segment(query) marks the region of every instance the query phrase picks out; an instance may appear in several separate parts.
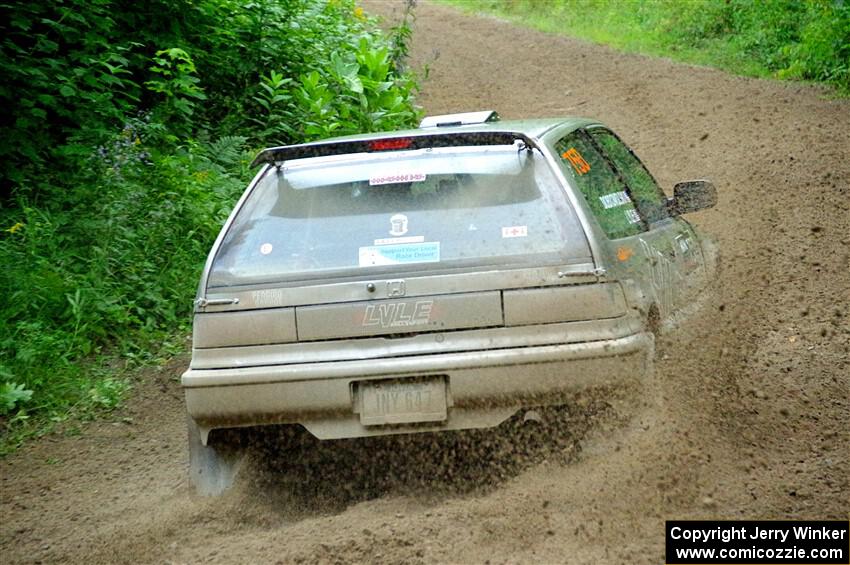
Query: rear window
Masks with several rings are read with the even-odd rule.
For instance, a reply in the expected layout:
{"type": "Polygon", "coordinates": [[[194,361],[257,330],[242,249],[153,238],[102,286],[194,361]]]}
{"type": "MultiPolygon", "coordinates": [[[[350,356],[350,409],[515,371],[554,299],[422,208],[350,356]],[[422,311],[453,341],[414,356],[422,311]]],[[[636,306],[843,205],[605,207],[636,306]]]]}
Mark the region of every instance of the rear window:
{"type": "Polygon", "coordinates": [[[493,147],[447,148],[304,159],[269,168],[245,202],[226,235],[214,261],[208,284],[213,287],[255,284],[283,280],[461,268],[473,265],[563,261],[564,229],[574,218],[549,168],[539,153],[521,150],[516,146],[493,147]]]}

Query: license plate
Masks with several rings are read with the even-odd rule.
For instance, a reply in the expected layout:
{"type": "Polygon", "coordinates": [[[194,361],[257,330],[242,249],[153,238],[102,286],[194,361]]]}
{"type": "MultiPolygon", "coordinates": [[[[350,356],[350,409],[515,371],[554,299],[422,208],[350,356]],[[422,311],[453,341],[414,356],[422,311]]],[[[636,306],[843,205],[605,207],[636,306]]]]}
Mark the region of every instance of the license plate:
{"type": "Polygon", "coordinates": [[[444,377],[427,377],[376,381],[361,381],[358,386],[360,421],[364,426],[443,421],[447,420],[447,406],[446,383],[444,377]]]}

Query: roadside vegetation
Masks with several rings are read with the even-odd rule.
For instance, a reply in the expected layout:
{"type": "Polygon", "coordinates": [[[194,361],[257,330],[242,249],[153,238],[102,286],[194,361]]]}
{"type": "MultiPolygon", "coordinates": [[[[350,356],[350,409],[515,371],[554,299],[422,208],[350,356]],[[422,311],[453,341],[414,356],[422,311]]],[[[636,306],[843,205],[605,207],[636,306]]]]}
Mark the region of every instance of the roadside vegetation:
{"type": "Polygon", "coordinates": [[[637,1],[607,0],[440,0],[468,11],[491,14],[545,31],[579,38],[611,46],[623,51],[663,56],[686,62],[717,67],[741,75],[822,82],[834,86],[841,95],[850,96],[850,2],[843,0],[644,0],[637,1]]]}
{"type": "Polygon", "coordinates": [[[0,124],[0,388],[0,454],[10,451],[26,437],[49,430],[54,423],[92,417],[119,405],[129,389],[135,368],[162,360],[186,348],[195,287],[209,247],[252,173],[248,164],[259,148],[364,131],[391,129],[415,125],[420,113],[413,103],[417,79],[402,66],[410,33],[411,4],[400,26],[385,33],[351,0],[154,0],[139,3],[116,0],[49,0],[42,2],[13,1],[0,7],[0,71],[4,78],[0,91],[4,114],[0,124]]]}

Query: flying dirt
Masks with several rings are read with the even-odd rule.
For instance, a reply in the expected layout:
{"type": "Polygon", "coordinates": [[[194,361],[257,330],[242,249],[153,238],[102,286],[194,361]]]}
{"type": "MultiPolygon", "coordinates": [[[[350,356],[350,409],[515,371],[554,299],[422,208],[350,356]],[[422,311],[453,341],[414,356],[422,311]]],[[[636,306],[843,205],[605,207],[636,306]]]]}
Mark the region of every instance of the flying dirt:
{"type": "MultiPolygon", "coordinates": [[[[274,432],[256,436],[249,464],[233,489],[218,498],[195,497],[187,481],[186,425],[179,376],[189,360],[185,355],[141,376],[128,406],[111,420],[88,424],[78,436],[58,434],[34,441],[0,463],[0,554],[4,563],[434,563],[661,563],[666,519],[847,519],[850,508],[850,169],[850,99],[836,99],[821,87],[731,76],[720,71],[632,55],[425,3],[418,5],[411,65],[431,68],[419,100],[429,115],[495,108],[504,119],[577,115],[604,120],[632,146],[668,192],[676,181],[710,178],[719,190],[719,206],[688,219],[719,243],[721,268],[710,290],[659,341],[654,379],[632,390],[604,390],[578,396],[565,408],[546,412],[538,423],[515,419],[495,430],[319,442],[304,433],[285,438],[291,447],[283,451],[274,432]]],[[[375,1],[365,7],[393,21],[397,4],[375,1]]]]}

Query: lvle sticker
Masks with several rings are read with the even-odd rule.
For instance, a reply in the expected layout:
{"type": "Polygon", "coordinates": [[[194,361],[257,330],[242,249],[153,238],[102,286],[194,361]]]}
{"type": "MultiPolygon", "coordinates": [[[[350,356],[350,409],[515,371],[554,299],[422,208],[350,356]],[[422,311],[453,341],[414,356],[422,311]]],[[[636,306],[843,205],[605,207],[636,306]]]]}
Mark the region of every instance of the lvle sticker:
{"type": "Polygon", "coordinates": [[[268,255],[271,253],[273,249],[273,245],[270,243],[265,243],[260,246],[260,253],[263,255],[268,255]]]}
{"type": "Polygon", "coordinates": [[[420,182],[425,181],[427,177],[426,174],[418,172],[410,172],[406,173],[398,173],[374,176],[369,179],[370,186],[389,184],[408,182],[420,182]]]}
{"type": "Polygon", "coordinates": [[[506,238],[527,237],[528,233],[528,229],[527,226],[512,226],[508,227],[502,227],[502,238],[506,238]]]}
{"type": "Polygon", "coordinates": [[[599,199],[602,203],[605,209],[607,209],[630,203],[631,199],[625,191],[618,192],[607,194],[599,197],[599,199]]]}
{"type": "Polygon", "coordinates": [[[591,170],[591,167],[578,151],[576,148],[571,148],[561,155],[565,160],[569,161],[575,170],[579,175],[583,175],[587,173],[591,170]]]}

